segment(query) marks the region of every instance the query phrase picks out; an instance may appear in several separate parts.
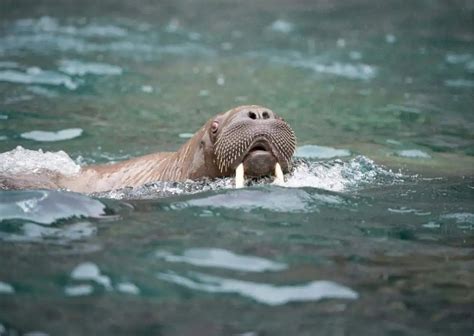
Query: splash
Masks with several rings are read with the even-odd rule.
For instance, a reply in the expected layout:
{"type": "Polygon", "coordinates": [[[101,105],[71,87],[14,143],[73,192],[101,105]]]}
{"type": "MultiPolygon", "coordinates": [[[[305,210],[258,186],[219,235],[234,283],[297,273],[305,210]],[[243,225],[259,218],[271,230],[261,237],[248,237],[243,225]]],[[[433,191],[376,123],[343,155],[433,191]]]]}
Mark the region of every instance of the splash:
{"type": "Polygon", "coordinates": [[[52,172],[57,172],[66,175],[73,175],[79,172],[80,168],[64,151],[52,152],[43,152],[41,149],[37,151],[25,149],[20,146],[18,146],[13,150],[0,154],[0,174],[10,175],[38,173],[44,170],[48,170],[52,172]]]}
{"type": "Polygon", "coordinates": [[[296,188],[307,187],[317,188],[337,192],[349,191],[363,185],[391,183],[402,178],[401,174],[394,173],[378,165],[370,159],[364,156],[358,156],[347,161],[337,159],[323,162],[300,160],[296,163],[294,171],[288,177],[287,181],[283,186],[296,188]]]}
{"type": "MultiPolygon", "coordinates": [[[[302,191],[289,192],[284,188],[316,188],[333,192],[349,192],[365,186],[375,184],[380,185],[398,183],[403,181],[404,175],[386,169],[365,156],[358,156],[347,160],[336,159],[327,161],[313,161],[305,159],[296,159],[293,163],[294,170],[285,176],[285,182],[280,187],[272,186],[268,189],[261,189],[259,197],[264,197],[268,201],[257,203],[261,206],[273,209],[299,209],[306,212],[308,200],[312,203],[312,198],[302,191]],[[267,192],[272,192],[272,198],[265,197],[267,192]],[[280,195],[284,202],[279,200],[280,195]]],[[[94,194],[94,196],[107,198],[122,199],[151,199],[219,190],[234,189],[234,178],[206,179],[197,181],[175,182],[160,181],[149,183],[139,187],[129,188],[94,194]]],[[[239,191],[233,191],[234,196],[218,194],[204,198],[194,199],[181,205],[203,206],[218,201],[220,197],[225,198],[225,206],[238,208],[243,207],[251,208],[256,205],[251,200],[254,194],[250,191],[243,189],[239,191]]],[[[250,179],[246,181],[246,187],[257,186],[270,186],[273,179],[269,177],[250,179]]],[[[334,196],[328,195],[324,202],[340,202],[334,196]]]]}
{"type": "MultiPolygon", "coordinates": [[[[390,184],[402,181],[403,175],[399,173],[395,173],[380,166],[370,159],[364,156],[359,156],[349,159],[336,159],[324,161],[316,161],[302,158],[298,158],[293,161],[293,171],[285,176],[285,182],[279,187],[294,188],[302,188],[306,187],[322,189],[332,192],[344,192],[354,190],[365,185],[378,184],[390,184]]],[[[0,154],[0,174],[6,175],[40,173],[44,170],[55,172],[65,175],[73,175],[78,173],[80,168],[64,151],[48,152],[28,150],[19,146],[14,150],[0,154]]],[[[217,190],[233,189],[235,184],[233,177],[217,179],[204,179],[196,181],[175,182],[161,181],[149,183],[139,187],[127,187],[122,189],[92,194],[99,197],[118,199],[150,199],[217,190]]],[[[246,181],[246,186],[261,186],[271,184],[273,178],[267,177],[250,179],[246,181]]],[[[272,199],[275,200],[280,192],[274,187],[272,199]]],[[[306,199],[300,195],[294,195],[299,203],[306,199]]],[[[332,154],[344,155],[349,153],[331,151],[332,154]]],[[[288,197],[288,193],[282,192],[282,198],[288,197]]],[[[276,205],[268,203],[270,207],[276,205]]]]}

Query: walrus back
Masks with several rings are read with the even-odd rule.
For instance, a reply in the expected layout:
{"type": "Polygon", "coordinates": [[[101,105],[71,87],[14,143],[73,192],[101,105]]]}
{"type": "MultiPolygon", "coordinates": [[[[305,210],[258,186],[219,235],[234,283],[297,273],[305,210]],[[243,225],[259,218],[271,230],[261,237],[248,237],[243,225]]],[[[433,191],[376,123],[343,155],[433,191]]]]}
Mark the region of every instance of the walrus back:
{"type": "Polygon", "coordinates": [[[49,171],[43,171],[33,174],[22,174],[12,175],[6,174],[0,175],[0,189],[3,190],[36,189],[61,189],[62,187],[59,182],[61,175],[57,173],[49,171]]]}

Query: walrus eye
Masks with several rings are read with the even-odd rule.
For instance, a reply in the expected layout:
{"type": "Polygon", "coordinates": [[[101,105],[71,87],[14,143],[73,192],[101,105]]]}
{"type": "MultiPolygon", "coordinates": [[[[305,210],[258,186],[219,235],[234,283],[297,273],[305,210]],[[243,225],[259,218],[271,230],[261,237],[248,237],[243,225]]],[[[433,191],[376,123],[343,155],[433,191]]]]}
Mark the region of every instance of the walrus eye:
{"type": "Polygon", "coordinates": [[[213,121],[211,125],[211,131],[212,133],[216,133],[218,129],[219,125],[219,122],[217,121],[213,121]]]}

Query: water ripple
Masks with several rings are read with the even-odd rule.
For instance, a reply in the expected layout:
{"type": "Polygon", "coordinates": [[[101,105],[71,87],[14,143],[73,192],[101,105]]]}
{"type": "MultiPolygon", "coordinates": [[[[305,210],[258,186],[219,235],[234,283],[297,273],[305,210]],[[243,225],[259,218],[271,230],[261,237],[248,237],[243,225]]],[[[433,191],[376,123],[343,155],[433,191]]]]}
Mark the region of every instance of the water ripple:
{"type": "Polygon", "coordinates": [[[287,265],[259,257],[239,255],[227,250],[215,248],[192,248],[184,251],[183,255],[174,255],[166,251],[157,251],[155,255],[159,258],[169,262],[184,262],[192,265],[204,267],[212,267],[243,271],[252,272],[279,271],[287,268],[287,265]]]}
{"type": "Polygon", "coordinates": [[[180,285],[187,288],[212,293],[236,293],[254,300],[260,303],[274,306],[296,301],[316,301],[327,298],[342,299],[349,299],[353,300],[358,298],[358,293],[351,289],[331,281],[313,281],[303,285],[283,286],[278,286],[270,284],[245,281],[206,275],[201,273],[191,273],[192,278],[181,276],[173,272],[163,272],[156,275],[159,279],[180,285]]]}
{"type": "Polygon", "coordinates": [[[0,191],[0,222],[13,219],[20,220],[48,225],[53,223],[60,219],[66,219],[74,217],[99,217],[105,215],[105,205],[98,201],[83,195],[72,193],[56,191],[37,190],[35,191],[0,191]]]}

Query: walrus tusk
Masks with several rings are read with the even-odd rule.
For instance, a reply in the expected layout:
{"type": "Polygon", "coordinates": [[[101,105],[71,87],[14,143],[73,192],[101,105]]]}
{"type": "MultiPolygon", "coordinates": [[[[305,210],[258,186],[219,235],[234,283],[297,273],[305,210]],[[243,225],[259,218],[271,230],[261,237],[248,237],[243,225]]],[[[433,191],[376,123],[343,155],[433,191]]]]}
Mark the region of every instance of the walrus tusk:
{"type": "Polygon", "coordinates": [[[273,184],[280,185],[284,184],[284,179],[282,169],[279,163],[277,162],[275,165],[275,178],[273,182],[273,184]]]}
{"type": "Polygon", "coordinates": [[[238,188],[243,188],[244,186],[244,168],[243,163],[240,163],[236,169],[235,182],[235,187],[238,188]]]}

